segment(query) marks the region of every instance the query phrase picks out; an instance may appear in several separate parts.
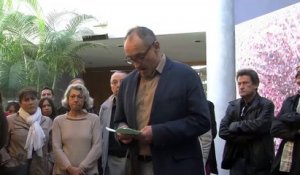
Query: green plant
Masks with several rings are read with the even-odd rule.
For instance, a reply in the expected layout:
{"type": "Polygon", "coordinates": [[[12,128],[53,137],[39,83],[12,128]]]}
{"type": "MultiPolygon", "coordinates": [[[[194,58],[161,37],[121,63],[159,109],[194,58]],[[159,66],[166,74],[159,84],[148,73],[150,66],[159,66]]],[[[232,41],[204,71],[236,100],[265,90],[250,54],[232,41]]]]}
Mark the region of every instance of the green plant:
{"type": "Polygon", "coordinates": [[[51,13],[47,18],[43,18],[41,14],[41,10],[35,0],[28,0],[22,1],[35,11],[33,15],[24,14],[17,9],[13,9],[14,6],[11,0],[0,0],[0,8],[2,9],[0,13],[0,87],[5,97],[12,98],[16,97],[16,93],[22,88],[26,86],[33,86],[38,91],[45,85],[50,86],[54,89],[59,78],[65,73],[73,77],[84,71],[85,66],[82,58],[77,53],[82,49],[95,46],[95,44],[79,42],[76,38],[78,38],[78,32],[82,24],[90,20],[95,20],[93,16],[79,14],[72,12],[51,13]],[[65,22],[64,26],[60,25],[61,20],[65,22]]]}

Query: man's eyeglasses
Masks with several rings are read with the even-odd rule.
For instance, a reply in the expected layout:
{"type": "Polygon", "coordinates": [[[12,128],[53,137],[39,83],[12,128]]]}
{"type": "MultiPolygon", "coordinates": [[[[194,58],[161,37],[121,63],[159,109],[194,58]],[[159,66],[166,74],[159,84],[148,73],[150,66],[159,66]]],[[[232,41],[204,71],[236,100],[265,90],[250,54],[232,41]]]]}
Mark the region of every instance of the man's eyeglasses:
{"type": "Polygon", "coordinates": [[[125,57],[124,61],[125,60],[128,64],[133,64],[135,62],[139,62],[143,61],[146,56],[152,47],[153,45],[156,41],[154,41],[147,49],[144,53],[139,54],[139,56],[135,57],[127,57],[129,56],[125,57]]]}

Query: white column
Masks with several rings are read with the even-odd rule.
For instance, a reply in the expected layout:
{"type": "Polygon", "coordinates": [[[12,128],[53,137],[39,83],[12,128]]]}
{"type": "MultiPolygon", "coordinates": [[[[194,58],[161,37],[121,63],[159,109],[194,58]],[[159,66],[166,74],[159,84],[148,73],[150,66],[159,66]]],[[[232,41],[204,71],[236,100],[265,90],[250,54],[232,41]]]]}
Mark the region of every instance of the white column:
{"type": "MultiPolygon", "coordinates": [[[[220,121],[223,117],[228,106],[228,102],[236,98],[235,81],[235,61],[234,28],[234,1],[230,0],[210,0],[210,9],[208,14],[210,21],[206,32],[207,36],[206,43],[207,41],[207,84],[207,98],[215,104],[215,110],[218,132],[219,128],[220,121]]],[[[226,175],[230,173],[220,168],[221,163],[224,145],[225,142],[217,136],[215,140],[216,154],[218,165],[219,175],[226,175]]]]}

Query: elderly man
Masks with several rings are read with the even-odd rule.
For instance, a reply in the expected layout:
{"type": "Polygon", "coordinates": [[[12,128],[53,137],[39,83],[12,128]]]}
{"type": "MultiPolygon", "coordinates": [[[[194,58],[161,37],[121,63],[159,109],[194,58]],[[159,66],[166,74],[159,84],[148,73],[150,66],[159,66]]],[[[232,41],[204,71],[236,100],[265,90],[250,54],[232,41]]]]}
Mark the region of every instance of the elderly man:
{"type": "Polygon", "coordinates": [[[119,127],[128,127],[141,131],[138,136],[127,135],[118,133],[116,137],[124,144],[130,145],[130,155],[132,166],[132,174],[143,175],[180,175],[184,174],[193,175],[203,175],[204,171],[201,151],[201,147],[198,140],[198,136],[207,132],[210,128],[210,123],[208,106],[200,78],[194,70],[189,66],[172,60],[160,51],[160,44],[153,32],[149,29],[145,27],[136,27],[129,30],[125,38],[124,49],[126,57],[126,61],[134,66],[135,70],[126,77],[121,84],[117,102],[117,108],[115,118],[115,123],[119,127]]]}
{"type": "Polygon", "coordinates": [[[110,84],[112,95],[101,105],[99,114],[102,126],[101,125],[102,135],[102,161],[101,159],[102,164],[103,174],[106,175],[125,175],[125,167],[127,159],[127,149],[123,147],[117,142],[113,133],[110,133],[104,128],[107,127],[113,128],[114,122],[113,124],[116,105],[116,100],[119,90],[120,84],[127,74],[121,71],[117,71],[112,74],[110,81],[110,84]]]}

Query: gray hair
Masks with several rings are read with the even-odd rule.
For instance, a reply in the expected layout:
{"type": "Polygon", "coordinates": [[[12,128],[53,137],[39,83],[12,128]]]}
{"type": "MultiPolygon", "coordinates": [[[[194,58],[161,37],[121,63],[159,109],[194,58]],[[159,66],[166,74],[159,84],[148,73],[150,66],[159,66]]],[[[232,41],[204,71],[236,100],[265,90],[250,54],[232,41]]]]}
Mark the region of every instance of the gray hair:
{"type": "Polygon", "coordinates": [[[153,31],[150,29],[146,27],[136,26],[138,27],[131,28],[128,32],[125,37],[125,40],[130,37],[134,35],[135,34],[144,42],[145,46],[149,46],[154,43],[153,42],[157,40],[157,39],[153,31]]]}
{"type": "Polygon", "coordinates": [[[83,108],[85,109],[89,109],[93,107],[93,102],[94,102],[93,98],[90,97],[89,92],[85,86],[81,84],[75,83],[77,84],[70,84],[67,88],[64,94],[64,97],[61,102],[63,107],[65,107],[69,109],[69,106],[68,101],[70,92],[72,89],[80,91],[84,97],[84,104],[83,108]]]}
{"type": "Polygon", "coordinates": [[[121,74],[125,74],[123,75],[127,76],[127,73],[125,71],[119,70],[117,70],[113,72],[110,79],[110,83],[112,83],[112,79],[113,75],[118,73],[121,74]]]}
{"type": "Polygon", "coordinates": [[[70,84],[74,84],[76,82],[81,83],[79,84],[85,85],[85,81],[81,78],[76,78],[72,79],[69,83],[70,84]]]}

